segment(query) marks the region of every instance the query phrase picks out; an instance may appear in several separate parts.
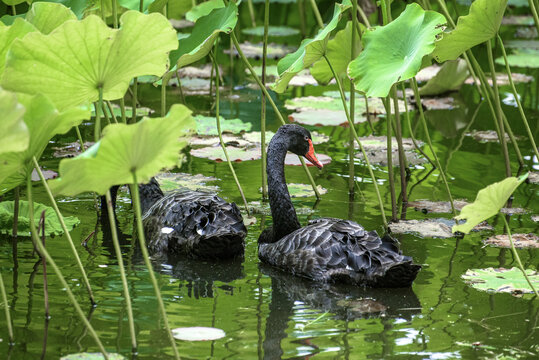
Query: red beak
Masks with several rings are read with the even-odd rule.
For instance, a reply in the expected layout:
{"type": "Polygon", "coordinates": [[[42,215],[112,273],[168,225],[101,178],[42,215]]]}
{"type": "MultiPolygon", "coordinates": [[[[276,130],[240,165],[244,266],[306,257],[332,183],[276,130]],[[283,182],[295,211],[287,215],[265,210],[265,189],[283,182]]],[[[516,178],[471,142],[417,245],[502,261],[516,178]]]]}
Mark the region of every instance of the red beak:
{"type": "Polygon", "coordinates": [[[316,157],[313,145],[311,140],[309,139],[308,138],[309,148],[309,149],[305,156],[311,163],[320,169],[324,168],[323,167],[323,166],[320,162],[316,157]]]}

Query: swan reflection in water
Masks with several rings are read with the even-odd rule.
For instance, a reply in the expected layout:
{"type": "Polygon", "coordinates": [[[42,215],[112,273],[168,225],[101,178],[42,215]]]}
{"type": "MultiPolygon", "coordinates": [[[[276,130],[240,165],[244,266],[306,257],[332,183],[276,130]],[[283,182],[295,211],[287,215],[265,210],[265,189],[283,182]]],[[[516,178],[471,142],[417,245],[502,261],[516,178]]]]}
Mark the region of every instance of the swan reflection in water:
{"type": "MultiPolygon", "coordinates": [[[[303,308],[318,310],[320,314],[317,318],[321,320],[334,319],[349,321],[368,318],[399,319],[410,321],[412,316],[421,312],[421,306],[417,297],[411,288],[370,288],[339,284],[332,284],[316,282],[294,276],[267,265],[260,263],[259,268],[262,273],[271,277],[271,301],[269,305],[269,314],[266,320],[265,336],[263,343],[263,359],[272,359],[291,358],[284,355],[282,341],[288,336],[289,322],[295,320],[298,304],[303,308]]],[[[316,346],[306,337],[298,341],[301,347],[314,347],[312,352],[316,354],[316,346]]],[[[302,324],[296,324],[296,328],[301,328],[302,324]]]]}

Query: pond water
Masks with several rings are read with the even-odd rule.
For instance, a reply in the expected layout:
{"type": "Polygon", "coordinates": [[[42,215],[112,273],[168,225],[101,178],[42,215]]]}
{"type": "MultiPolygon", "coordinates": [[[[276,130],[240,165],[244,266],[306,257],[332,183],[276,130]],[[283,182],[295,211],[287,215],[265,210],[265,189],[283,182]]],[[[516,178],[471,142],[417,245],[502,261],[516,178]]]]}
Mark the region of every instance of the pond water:
{"type": "MultiPolygon", "coordinates": [[[[256,223],[249,226],[244,258],[229,262],[209,262],[170,258],[154,264],[171,327],[208,326],[224,329],[226,338],[205,342],[176,342],[183,359],[229,358],[234,359],[324,358],[333,359],[449,359],[536,358],[539,354],[539,302],[529,297],[481,292],[465,284],[461,277],[468,269],[517,266],[510,250],[485,246],[481,239],[503,231],[503,220],[498,216],[489,220],[495,231],[475,232],[463,238],[424,238],[410,234],[398,235],[403,252],[424,266],[411,289],[378,290],[324,285],[293,277],[262,265],[257,258],[257,238],[263,228],[271,224],[271,216],[255,213],[256,223]]],[[[0,240],[0,266],[5,283],[15,329],[16,344],[9,348],[7,328],[0,325],[0,357],[8,359],[56,359],[69,353],[98,350],[51,270],[48,277],[51,318],[46,323],[43,308],[43,270],[28,238],[20,237],[16,249],[10,237],[2,236],[0,240]]],[[[131,345],[119,271],[107,229],[96,216],[93,197],[89,194],[75,198],[59,197],[63,215],[77,215],[82,223],[71,232],[99,304],[92,309],[79,273],[64,236],[47,239],[47,247],[61,269],[108,351],[130,356],[131,345]],[[86,238],[87,247],[78,246],[86,238]]],[[[493,127],[487,105],[482,107],[475,122],[468,127],[479,100],[468,85],[456,95],[461,105],[459,109],[426,111],[435,148],[447,170],[454,198],[473,201],[478,190],[504,177],[503,157],[498,143],[481,143],[463,133],[473,130],[487,130],[493,127]]],[[[350,201],[348,194],[348,129],[343,127],[318,127],[317,131],[330,136],[330,141],[316,146],[316,152],[331,156],[332,162],[321,170],[309,168],[316,182],[328,190],[319,203],[312,197],[293,199],[302,224],[313,218],[326,216],[353,219],[368,229],[383,232],[381,215],[366,167],[357,159],[355,167],[357,184],[355,200],[350,201]]],[[[118,216],[139,345],[137,359],[165,359],[173,357],[147,272],[140,255],[132,245],[133,218],[128,194],[123,190],[118,206],[118,216]]],[[[220,195],[240,205],[241,199],[226,164],[193,157],[187,153],[181,172],[217,177],[220,195]]],[[[447,200],[447,195],[438,173],[427,163],[410,168],[409,199],[447,200]]],[[[258,91],[242,89],[233,91],[241,100],[222,100],[220,106],[224,118],[239,118],[252,124],[252,130],[259,130],[260,104],[258,91]]],[[[528,209],[530,213],[511,216],[509,222],[514,233],[537,233],[538,224],[532,221],[530,214],[538,214],[537,185],[524,183],[515,193],[514,206],[528,209]]],[[[249,201],[260,201],[260,160],[235,163],[235,168],[249,201]]],[[[144,84],[139,88],[143,106],[159,109],[159,88],[144,84]]],[[[387,214],[390,214],[390,197],[386,167],[375,168],[387,214]]],[[[331,87],[306,86],[276,99],[281,109],[287,96],[320,95],[331,87]]],[[[516,108],[503,106],[516,134],[526,138],[516,108]]],[[[210,109],[210,96],[187,96],[187,102],[194,111],[210,109]]],[[[537,269],[539,258],[538,251],[519,250],[524,266],[537,269]]],[[[288,182],[308,183],[301,167],[289,166],[286,173],[288,182]]],[[[529,168],[538,167],[537,159],[533,160],[530,143],[523,139],[519,144],[529,168]]],[[[406,219],[450,218],[450,214],[428,214],[408,208],[406,219]]],[[[49,148],[41,161],[44,167],[57,170],[58,162],[49,148]]],[[[36,202],[49,203],[44,190],[35,183],[36,202]]],[[[279,123],[268,109],[268,129],[275,131],[279,123]]],[[[168,103],[180,102],[177,87],[168,92],[168,103]]],[[[529,110],[529,120],[537,135],[537,113],[529,110]]],[[[75,133],[54,140],[58,144],[75,141],[75,133]]],[[[375,123],[376,135],[385,134],[385,122],[375,123]]],[[[93,131],[89,124],[82,127],[84,138],[91,138],[93,131]]],[[[370,134],[368,124],[358,126],[360,136],[370,134]]],[[[425,140],[421,127],[417,127],[416,136],[425,140]]],[[[418,124],[416,114],[412,112],[413,123],[418,124]]],[[[518,164],[513,154],[511,163],[518,164]]]]}

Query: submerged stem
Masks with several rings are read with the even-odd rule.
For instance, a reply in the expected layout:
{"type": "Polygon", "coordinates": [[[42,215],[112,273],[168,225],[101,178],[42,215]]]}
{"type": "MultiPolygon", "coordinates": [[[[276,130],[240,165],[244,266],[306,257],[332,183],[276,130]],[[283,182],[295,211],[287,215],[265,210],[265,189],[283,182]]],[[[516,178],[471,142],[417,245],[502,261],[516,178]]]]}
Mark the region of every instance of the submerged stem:
{"type": "Polygon", "coordinates": [[[175,340],[170,329],[164,303],[158,285],[150,260],[146,245],[140,204],[140,199],[136,171],[132,171],[133,183],[131,186],[131,191],[133,195],[133,202],[137,226],[137,230],[140,246],[144,261],[148,271],[158,304],[159,309],[163,318],[165,329],[169,338],[174,354],[175,359],[180,359],[175,340]]]}
{"type": "MultiPolygon", "coordinates": [[[[110,359],[109,358],[108,354],[94,329],[86,317],[71,290],[61,271],[46,249],[42,244],[38,237],[37,230],[35,224],[35,220],[33,216],[29,216],[29,221],[31,234],[34,245],[42,256],[44,256],[46,260],[52,267],[68,296],[72,304],[84,325],[91,335],[106,360],[110,359]]],[[[32,187],[30,174],[27,175],[27,196],[29,211],[30,214],[34,214],[34,209],[32,197],[32,187]]]]}
{"type": "Polygon", "coordinates": [[[9,337],[10,345],[15,343],[14,342],[14,334],[12,324],[8,300],[7,301],[7,296],[3,280],[2,274],[0,272],[0,291],[2,295],[2,301],[4,305],[5,314],[9,337]]]}

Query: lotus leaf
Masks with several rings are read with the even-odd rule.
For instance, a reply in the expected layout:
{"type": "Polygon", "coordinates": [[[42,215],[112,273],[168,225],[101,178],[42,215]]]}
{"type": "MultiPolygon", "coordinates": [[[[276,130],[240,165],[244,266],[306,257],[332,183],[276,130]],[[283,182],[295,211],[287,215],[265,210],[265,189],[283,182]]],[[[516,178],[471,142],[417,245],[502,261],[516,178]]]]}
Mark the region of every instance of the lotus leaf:
{"type": "Polygon", "coordinates": [[[32,4],[32,6],[26,15],[26,21],[32,24],[43,34],[48,34],[65,22],[69,20],[77,20],[76,15],[68,8],[63,5],[58,3],[37,2],[32,4]]]}
{"type": "Polygon", "coordinates": [[[30,96],[30,95],[18,94],[18,100],[26,109],[24,116],[24,121],[28,129],[30,136],[29,146],[25,151],[19,152],[11,152],[0,155],[0,193],[5,192],[25,182],[30,170],[34,167],[32,161],[34,155],[38,160],[52,137],[57,134],[62,134],[68,131],[74,126],[80,124],[82,120],[90,118],[90,112],[86,109],[72,108],[61,112],[57,111],[53,104],[43,95],[30,96]]]}
{"type": "Polygon", "coordinates": [[[58,3],[63,5],[68,8],[75,14],[78,19],[82,18],[89,5],[89,4],[88,0],[34,0],[33,3],[42,2],[54,3],[58,3]]]}
{"type": "Polygon", "coordinates": [[[238,18],[237,14],[238,10],[236,4],[231,1],[226,7],[212,10],[209,15],[202,17],[197,21],[189,37],[180,40],[178,50],[174,51],[170,53],[170,63],[179,68],[195,62],[206,56],[210,51],[214,45],[215,39],[222,33],[230,33],[234,28],[238,18]]]}
{"type": "Polygon", "coordinates": [[[186,20],[190,21],[195,22],[200,18],[205,16],[211,13],[215,9],[224,8],[225,6],[223,0],[211,0],[202,2],[189,10],[185,15],[186,20]]]}
{"type": "MultiPolygon", "coordinates": [[[[258,147],[240,148],[232,146],[226,146],[228,156],[231,161],[239,162],[244,161],[256,160],[261,159],[261,149],[258,147]]],[[[221,146],[209,146],[207,147],[193,149],[190,151],[191,155],[197,157],[201,158],[205,158],[219,162],[226,161],[226,158],[221,146]]]]}
{"type": "Polygon", "coordinates": [[[2,82],[3,87],[14,91],[34,94],[39,93],[47,95],[60,110],[73,106],[98,100],[99,88],[103,87],[103,98],[107,100],[118,99],[125,94],[131,78],[141,75],[155,75],[160,76],[165,72],[167,64],[167,53],[177,47],[176,33],[163,15],[157,13],[145,15],[135,11],[127,11],[120,19],[121,26],[119,30],[110,29],[99,17],[91,15],[80,21],[67,21],[49,35],[34,32],[23,39],[15,41],[9,54],[2,82]]]}
{"type": "MultiPolygon", "coordinates": [[[[301,32],[297,29],[285,26],[268,26],[268,37],[285,37],[290,36],[297,35],[301,32]]],[[[264,36],[264,26],[258,26],[258,27],[242,29],[242,33],[246,35],[257,36],[261,37],[264,36]]]]}
{"type": "MultiPolygon", "coordinates": [[[[345,75],[347,70],[348,65],[352,60],[352,56],[350,47],[348,44],[352,43],[352,22],[348,21],[345,28],[337,33],[333,39],[329,40],[327,47],[327,56],[335,72],[341,77],[345,75]],[[342,44],[347,44],[346,47],[342,44]]],[[[325,59],[321,59],[309,70],[313,76],[319,83],[324,85],[334,78],[333,74],[325,59]]],[[[358,54],[359,52],[359,36],[356,36],[356,44],[354,44],[358,54]]]]}
{"type": "Polygon", "coordinates": [[[155,176],[156,179],[159,183],[162,190],[165,192],[188,188],[186,189],[196,190],[203,189],[206,191],[210,191],[215,192],[219,191],[219,187],[215,185],[207,185],[206,182],[214,182],[219,179],[212,177],[207,177],[201,174],[194,175],[186,173],[162,173],[155,176]]]}
{"type": "MultiPolygon", "coordinates": [[[[285,101],[285,108],[293,110],[302,111],[306,109],[320,109],[342,111],[342,102],[340,95],[337,97],[326,96],[320,97],[311,96],[289,99],[285,101]]],[[[369,105],[369,113],[374,114],[385,114],[385,109],[381,100],[377,98],[372,99],[368,99],[369,105]]],[[[366,107],[364,99],[357,99],[355,103],[355,114],[362,114],[366,113],[366,107]]],[[[399,99],[399,108],[404,109],[404,103],[399,99]]]]}
{"type": "MultiPolygon", "coordinates": [[[[329,136],[315,131],[311,131],[312,141],[315,145],[324,143],[329,141],[329,136]]],[[[250,132],[244,133],[242,137],[251,143],[261,144],[260,143],[261,132],[257,131],[253,131],[255,132],[250,132]]],[[[275,133],[271,131],[266,131],[265,140],[267,145],[275,133]]]]}
{"type": "MultiPolygon", "coordinates": [[[[53,208],[39,203],[34,202],[34,214],[33,214],[36,224],[40,222],[41,213],[45,210],[45,232],[46,236],[57,235],[61,235],[63,232],[62,227],[59,221],[56,213],[53,208]]],[[[14,201],[5,201],[0,203],[0,232],[6,234],[11,233],[13,228],[14,212],[14,201]]],[[[23,200],[19,200],[18,232],[19,236],[30,236],[30,216],[28,202],[23,200]]],[[[81,222],[77,217],[64,217],[64,221],[68,230],[71,230],[81,222]]]]}
{"type": "MultiPolygon", "coordinates": [[[[530,49],[539,50],[539,40],[507,40],[509,41],[504,41],[504,45],[506,48],[517,49],[530,49]]],[[[533,19],[532,22],[533,24],[533,19]]]]}
{"type": "MultiPolygon", "coordinates": [[[[216,121],[215,117],[208,117],[200,115],[195,116],[196,126],[196,133],[199,135],[218,135],[216,121]]],[[[221,132],[227,132],[237,134],[243,131],[247,131],[251,130],[252,124],[243,122],[239,119],[225,119],[221,117],[220,120],[221,132]]]]}
{"type": "MultiPolygon", "coordinates": [[[[448,238],[455,237],[451,231],[451,227],[455,224],[454,220],[442,218],[437,219],[415,220],[401,220],[397,223],[390,223],[389,227],[392,233],[411,233],[416,234],[422,237],[435,238],[448,238]]],[[[474,231],[493,230],[493,228],[486,224],[482,223],[473,228],[474,231]]]]}
{"type": "Polygon", "coordinates": [[[446,22],[444,16],[434,11],[424,11],[416,2],[407,6],[404,12],[392,22],[387,25],[376,28],[371,31],[366,31],[363,37],[364,49],[360,55],[348,65],[348,74],[354,81],[357,90],[363,92],[370,97],[383,97],[387,96],[391,87],[394,83],[412,78],[417,74],[421,66],[423,57],[431,53],[434,48],[434,43],[437,35],[442,32],[440,25],[446,22]]]}
{"type": "Polygon", "coordinates": [[[420,95],[431,96],[442,94],[446,92],[458,90],[468,77],[468,70],[467,65],[464,60],[460,59],[452,61],[448,61],[444,63],[434,77],[429,80],[420,90],[420,95]]]}
{"type": "MultiPolygon", "coordinates": [[[[270,3],[274,3],[289,4],[294,3],[298,0],[270,0],[270,3]]],[[[266,1],[264,0],[252,0],[253,3],[263,3],[266,1]]]]}
{"type": "MultiPolygon", "coordinates": [[[[118,5],[127,9],[132,10],[139,11],[140,7],[140,0],[116,0],[118,1],[118,5]]],[[[151,4],[155,2],[155,0],[143,0],[143,8],[142,12],[146,12],[151,4]]]]}
{"type": "MultiPolygon", "coordinates": [[[[315,195],[311,185],[309,184],[293,183],[289,183],[288,185],[288,189],[291,197],[293,198],[297,198],[314,197],[315,195]]],[[[320,185],[318,185],[317,188],[319,192],[320,195],[326,194],[328,190],[324,188],[320,185]]]]}
{"type": "MultiPolygon", "coordinates": [[[[516,295],[524,293],[533,293],[526,279],[519,268],[514,267],[510,269],[496,268],[479,269],[469,269],[462,276],[465,282],[478,290],[491,292],[504,293],[510,293],[516,295]]],[[[527,269],[526,272],[527,276],[537,289],[539,285],[539,274],[535,271],[527,269]]]]}
{"type": "MultiPolygon", "coordinates": [[[[512,234],[512,238],[515,248],[521,249],[524,248],[539,248],[539,237],[532,233],[526,234],[516,233],[512,234]]],[[[492,237],[488,238],[483,241],[485,245],[490,245],[496,247],[511,248],[510,240],[508,235],[497,235],[492,237]]]]}
{"type": "Polygon", "coordinates": [[[528,181],[533,184],[539,184],[539,172],[530,172],[529,175],[528,181]]]}
{"type": "MultiPolygon", "coordinates": [[[[344,110],[336,111],[337,110],[315,109],[308,109],[293,113],[288,116],[289,119],[300,124],[312,126],[347,126],[348,122],[344,110]]],[[[366,122],[366,118],[358,112],[355,115],[354,123],[366,122]]]]}
{"type": "Polygon", "coordinates": [[[534,25],[534,20],[532,16],[530,15],[508,15],[510,16],[505,16],[502,20],[502,25],[506,25],[525,26],[530,26],[534,25]]]}
{"type": "MultiPolygon", "coordinates": [[[[372,164],[379,165],[384,167],[388,165],[387,158],[387,151],[384,147],[384,149],[367,151],[367,155],[370,163],[372,164]]],[[[427,162],[428,160],[423,157],[420,157],[417,152],[409,150],[404,150],[404,157],[406,158],[406,162],[408,166],[413,166],[422,164],[427,162]]],[[[392,154],[392,160],[393,166],[397,167],[400,166],[397,149],[393,149],[392,154]]],[[[355,156],[360,159],[364,160],[363,153],[357,153],[355,156]]]]}
{"type": "Polygon", "coordinates": [[[2,0],[5,4],[11,6],[13,5],[17,5],[22,3],[26,1],[27,0],[2,0]]]}
{"type": "Polygon", "coordinates": [[[2,118],[0,122],[0,155],[7,152],[20,152],[26,150],[29,144],[29,131],[23,119],[25,108],[18,102],[15,94],[6,91],[0,88],[0,114],[2,114],[2,118]]]}
{"type": "Polygon", "coordinates": [[[444,33],[442,39],[436,42],[436,47],[431,55],[440,63],[449,60],[454,60],[467,50],[477,45],[493,38],[497,33],[500,26],[507,3],[507,0],[476,0],[472,4],[468,15],[459,17],[456,28],[450,32],[444,33]]]}
{"type": "MultiPolygon", "coordinates": [[[[91,353],[86,352],[82,353],[79,353],[71,354],[61,357],[60,360],[102,360],[103,358],[103,354],[101,353],[91,353]]],[[[112,353],[108,352],[108,359],[111,360],[123,360],[126,358],[121,355],[116,353],[112,353]]]]}
{"type": "Polygon", "coordinates": [[[187,341],[205,341],[216,340],[222,338],[226,336],[225,332],[221,329],[209,327],[185,327],[183,328],[177,328],[172,330],[173,336],[175,339],[187,341]]]}
{"type": "MultiPolygon", "coordinates": [[[[263,43],[258,43],[254,44],[249,42],[245,42],[240,44],[240,48],[246,57],[251,58],[260,59],[263,54],[263,43]]],[[[277,59],[295,50],[294,48],[280,44],[269,43],[267,46],[267,58],[277,59]]],[[[226,49],[222,51],[228,55],[231,50],[226,49]]],[[[234,47],[233,53],[237,55],[237,51],[234,47]]]]}
{"type": "MultiPolygon", "coordinates": [[[[511,67],[534,68],[539,68],[539,50],[532,48],[527,48],[523,49],[514,50],[512,54],[507,55],[508,62],[511,67]]],[[[505,65],[504,57],[500,57],[495,60],[499,65],[505,65]]]]}
{"type": "Polygon", "coordinates": [[[143,118],[140,122],[128,125],[124,124],[114,124],[107,126],[104,130],[102,139],[76,158],[61,160],[59,168],[60,178],[48,182],[54,193],[72,196],[87,191],[94,191],[103,195],[111,186],[134,182],[132,172],[136,172],[137,178],[140,183],[145,183],[163,168],[172,167],[177,164],[180,150],[188,144],[185,138],[194,127],[194,122],[188,109],[184,105],[174,104],[165,118],[143,118]]]}
{"type": "Polygon", "coordinates": [[[11,46],[15,39],[23,37],[30,32],[36,31],[36,28],[31,24],[21,18],[16,18],[12,25],[8,26],[0,26],[0,77],[4,70],[6,59],[6,55],[11,46]]]}
{"type": "Polygon", "coordinates": [[[279,61],[278,66],[279,78],[271,89],[279,93],[285,91],[288,84],[293,77],[302,70],[307,68],[320,59],[326,52],[330,33],[335,29],[343,13],[352,6],[349,0],[343,0],[342,4],[336,3],[334,6],[334,12],[331,21],[322,29],[321,29],[313,39],[307,39],[303,40],[299,48],[293,53],[287,55],[279,61]]]}
{"type": "Polygon", "coordinates": [[[479,191],[474,202],[464,207],[459,215],[454,219],[459,220],[466,220],[465,224],[460,224],[453,226],[452,231],[454,232],[459,231],[466,234],[477,224],[497,214],[507,201],[510,196],[521,183],[525,181],[529,174],[519,177],[521,178],[509,177],[502,181],[494,183],[479,191]]]}
{"type": "MultiPolygon", "coordinates": [[[[200,136],[196,135],[191,137],[189,143],[192,146],[215,146],[220,144],[220,138],[214,135],[212,136],[200,136]]],[[[241,137],[237,135],[224,133],[222,136],[223,141],[226,145],[230,144],[237,147],[244,147],[253,145],[250,142],[245,140],[241,137]]]]}

